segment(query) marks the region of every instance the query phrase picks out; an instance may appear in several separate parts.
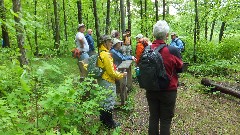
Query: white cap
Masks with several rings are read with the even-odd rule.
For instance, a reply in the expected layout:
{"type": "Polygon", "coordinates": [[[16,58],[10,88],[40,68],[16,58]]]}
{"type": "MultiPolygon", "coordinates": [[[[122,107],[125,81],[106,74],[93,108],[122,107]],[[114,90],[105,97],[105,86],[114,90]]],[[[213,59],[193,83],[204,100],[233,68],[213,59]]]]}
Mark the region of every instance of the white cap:
{"type": "Polygon", "coordinates": [[[80,24],[78,24],[78,30],[81,26],[82,27],[86,26],[82,23],[80,24]]]}
{"type": "Polygon", "coordinates": [[[143,38],[143,35],[142,34],[138,34],[135,38],[139,38],[139,39],[143,38]]]}

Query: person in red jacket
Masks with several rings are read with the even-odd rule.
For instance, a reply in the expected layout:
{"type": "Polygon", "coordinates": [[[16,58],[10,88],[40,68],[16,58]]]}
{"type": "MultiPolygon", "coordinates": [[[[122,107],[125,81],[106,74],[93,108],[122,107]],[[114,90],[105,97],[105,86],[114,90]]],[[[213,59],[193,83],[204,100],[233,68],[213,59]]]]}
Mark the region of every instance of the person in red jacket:
{"type": "MultiPolygon", "coordinates": [[[[163,90],[157,91],[146,91],[146,96],[148,103],[150,115],[149,120],[149,125],[148,134],[151,135],[159,135],[159,123],[160,125],[160,134],[163,135],[170,135],[170,129],[172,118],[174,117],[175,103],[176,105],[177,90],[178,78],[177,73],[183,72],[182,71],[182,69],[183,63],[181,59],[181,56],[177,48],[171,46],[167,46],[162,49],[159,52],[162,56],[164,64],[167,74],[170,79],[170,84],[168,88],[163,90]]],[[[169,30],[170,29],[167,22],[163,20],[164,21],[160,20],[153,27],[153,35],[155,39],[152,43],[151,48],[151,49],[155,49],[161,44],[166,44],[165,40],[166,40],[168,36],[169,30]]]]}

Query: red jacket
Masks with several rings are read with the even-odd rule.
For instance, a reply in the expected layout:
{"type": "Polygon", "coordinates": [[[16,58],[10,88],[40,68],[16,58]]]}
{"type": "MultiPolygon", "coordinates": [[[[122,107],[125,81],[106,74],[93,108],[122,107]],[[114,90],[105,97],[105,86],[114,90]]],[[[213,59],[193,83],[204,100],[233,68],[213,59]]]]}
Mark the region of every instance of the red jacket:
{"type": "MultiPolygon", "coordinates": [[[[170,80],[170,84],[167,90],[177,90],[178,80],[178,78],[177,73],[182,72],[182,69],[183,63],[181,59],[181,56],[179,52],[176,47],[170,46],[166,46],[168,47],[164,47],[161,51],[160,49],[160,53],[162,56],[165,68],[168,76],[170,80]]],[[[153,49],[157,48],[160,44],[167,44],[162,40],[154,40],[151,47],[153,49]]]]}

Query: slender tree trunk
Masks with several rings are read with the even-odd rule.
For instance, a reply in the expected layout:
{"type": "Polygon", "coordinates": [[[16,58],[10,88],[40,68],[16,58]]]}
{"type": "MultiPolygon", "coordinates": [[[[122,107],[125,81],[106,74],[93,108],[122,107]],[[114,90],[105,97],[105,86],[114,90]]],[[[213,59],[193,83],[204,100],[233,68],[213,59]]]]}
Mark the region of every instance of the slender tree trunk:
{"type": "Polygon", "coordinates": [[[125,18],[124,5],[124,0],[120,0],[120,4],[121,18],[121,29],[122,35],[125,31],[125,18]]]}
{"type": "Polygon", "coordinates": [[[198,19],[198,13],[197,4],[197,0],[194,0],[195,8],[195,19],[194,34],[194,50],[193,54],[194,52],[193,58],[194,56],[194,62],[196,62],[196,49],[197,41],[198,31],[197,33],[198,29],[199,22],[198,19]]]}
{"type": "Polygon", "coordinates": [[[107,0],[107,12],[106,21],[106,25],[105,34],[108,34],[109,33],[110,19],[110,0],[107,0]]]}
{"type": "Polygon", "coordinates": [[[219,35],[219,44],[222,40],[222,36],[223,38],[225,28],[226,22],[223,21],[221,27],[219,35]]]}
{"type": "Polygon", "coordinates": [[[130,4],[130,0],[127,0],[127,5],[128,19],[128,29],[131,30],[131,12],[130,8],[131,8],[130,4]]]}
{"type": "MultiPolygon", "coordinates": [[[[144,7],[145,12],[144,17],[144,22],[148,22],[147,21],[147,0],[145,0],[145,4],[144,2],[145,8],[144,7]]],[[[147,33],[148,29],[148,25],[145,23],[145,29],[144,29],[146,37],[148,37],[148,31],[147,33]]]]}
{"type": "Polygon", "coordinates": [[[163,20],[167,19],[166,18],[166,4],[165,0],[163,0],[163,20]]]}
{"type": "Polygon", "coordinates": [[[63,6],[64,20],[64,29],[65,41],[68,41],[68,37],[67,28],[67,18],[66,13],[65,0],[63,0],[63,6]]]}
{"type": "Polygon", "coordinates": [[[58,55],[60,52],[60,47],[59,49],[60,43],[60,33],[59,24],[58,11],[58,7],[57,0],[53,0],[54,8],[55,23],[55,35],[54,39],[55,37],[54,47],[57,51],[58,55]]]}
{"type": "Polygon", "coordinates": [[[155,12],[156,16],[156,23],[159,19],[158,12],[158,0],[155,0],[155,6],[156,12],[155,10],[156,14],[155,12]]]}
{"type": "MultiPolygon", "coordinates": [[[[2,35],[3,43],[2,47],[10,47],[9,37],[7,28],[5,24],[6,23],[2,23],[1,25],[2,31],[2,35]]],[[[6,12],[4,4],[4,0],[0,0],[0,16],[3,22],[6,22],[6,12]]]]}
{"type": "MultiPolygon", "coordinates": [[[[35,26],[34,36],[36,49],[34,54],[38,56],[39,54],[38,40],[37,26],[36,28],[35,26]]],[[[37,0],[34,0],[34,12],[35,18],[34,16],[35,23],[37,20],[37,16],[36,18],[37,12],[37,0]]]]}
{"type": "Polygon", "coordinates": [[[213,34],[214,30],[214,26],[215,26],[216,19],[214,19],[212,23],[211,31],[210,35],[210,39],[208,40],[212,41],[213,34]]]}
{"type": "Polygon", "coordinates": [[[93,12],[95,20],[95,25],[97,40],[97,44],[99,45],[100,44],[99,39],[100,35],[99,26],[99,22],[97,12],[96,0],[93,0],[93,8],[94,12],[93,12]]]}
{"type": "Polygon", "coordinates": [[[143,33],[143,5],[142,0],[140,0],[140,10],[141,24],[141,33],[143,33]]]}
{"type": "Polygon", "coordinates": [[[13,6],[13,10],[17,15],[14,16],[14,19],[16,23],[15,26],[17,38],[18,48],[19,46],[21,56],[19,56],[20,65],[23,66],[23,65],[27,65],[28,63],[28,61],[26,57],[26,52],[24,46],[24,28],[22,24],[20,22],[22,17],[21,10],[21,0],[12,0],[13,6]]]}
{"type": "Polygon", "coordinates": [[[208,28],[208,22],[209,21],[205,20],[205,40],[207,40],[208,28]]]}
{"type": "Polygon", "coordinates": [[[77,1],[78,15],[78,21],[80,25],[82,22],[82,4],[81,0],[79,0],[77,1]]]}

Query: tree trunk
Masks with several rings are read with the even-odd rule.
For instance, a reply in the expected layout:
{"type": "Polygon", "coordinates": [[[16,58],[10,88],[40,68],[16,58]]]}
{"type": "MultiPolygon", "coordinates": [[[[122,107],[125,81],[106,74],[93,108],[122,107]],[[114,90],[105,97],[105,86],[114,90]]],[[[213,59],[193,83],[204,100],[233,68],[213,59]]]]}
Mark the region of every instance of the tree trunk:
{"type": "Polygon", "coordinates": [[[143,33],[143,7],[142,0],[140,0],[140,10],[141,24],[141,33],[143,33]]]}
{"type": "Polygon", "coordinates": [[[64,29],[65,41],[68,41],[67,26],[67,22],[66,11],[65,4],[65,0],[63,0],[63,6],[64,20],[64,29]]]}
{"type": "Polygon", "coordinates": [[[194,35],[194,50],[193,54],[194,52],[193,59],[194,57],[194,62],[196,62],[196,48],[197,40],[197,36],[199,36],[198,33],[199,29],[198,28],[199,24],[198,17],[198,11],[197,4],[197,0],[194,0],[195,8],[195,20],[194,35]]]}
{"type": "Polygon", "coordinates": [[[211,31],[210,36],[210,41],[212,41],[213,33],[216,20],[215,18],[212,23],[211,31]]]}
{"type": "MultiPolygon", "coordinates": [[[[5,24],[6,23],[2,23],[1,25],[2,31],[2,35],[3,43],[2,47],[10,47],[9,37],[7,28],[5,24]]],[[[6,13],[4,4],[4,0],[0,0],[0,15],[3,22],[6,22],[6,13]]]]}
{"type": "Polygon", "coordinates": [[[163,20],[167,19],[166,18],[166,4],[165,0],[163,0],[163,20]]]}
{"type": "Polygon", "coordinates": [[[59,49],[60,43],[60,33],[59,24],[58,11],[58,7],[57,0],[53,0],[54,8],[55,23],[55,35],[54,39],[55,37],[54,47],[57,51],[58,55],[60,52],[60,47],[59,49]]]}
{"type": "Polygon", "coordinates": [[[130,6],[131,8],[130,4],[130,0],[127,0],[127,5],[128,19],[128,29],[131,30],[131,13],[130,6]]]}
{"type": "Polygon", "coordinates": [[[97,40],[97,45],[99,45],[100,44],[99,39],[100,35],[99,26],[99,22],[97,12],[96,0],[93,0],[93,8],[94,12],[93,12],[95,20],[95,25],[97,40]]]}
{"type": "Polygon", "coordinates": [[[215,83],[207,79],[208,78],[204,78],[201,80],[201,84],[205,85],[206,86],[213,87],[214,90],[219,91],[223,93],[231,95],[235,97],[240,98],[240,92],[237,92],[237,91],[230,88],[225,87],[215,83]]]}
{"type": "MultiPolygon", "coordinates": [[[[147,0],[145,0],[145,9],[144,7],[145,11],[144,18],[144,22],[147,22],[147,0]]],[[[145,28],[144,31],[147,38],[148,36],[148,31],[147,33],[148,29],[148,25],[145,23],[143,24],[145,24],[145,28]]]]}
{"type": "Polygon", "coordinates": [[[106,25],[105,34],[108,34],[109,33],[110,19],[110,0],[107,0],[107,12],[106,21],[106,25]]]}
{"type": "MultiPolygon", "coordinates": [[[[38,38],[37,29],[35,26],[34,36],[36,49],[34,55],[38,56],[39,54],[38,40],[36,39],[38,39],[37,36],[38,38]]],[[[37,0],[34,0],[34,16],[35,14],[34,20],[37,21],[37,16],[36,18],[37,12],[37,0]]]]}
{"type": "Polygon", "coordinates": [[[80,25],[82,22],[82,5],[81,0],[79,0],[77,1],[78,15],[78,21],[80,25]]]}
{"type": "Polygon", "coordinates": [[[223,21],[221,27],[219,35],[219,44],[222,40],[222,38],[224,33],[226,22],[223,21]]]}
{"type": "Polygon", "coordinates": [[[156,12],[155,10],[156,14],[155,12],[156,16],[156,22],[157,22],[159,18],[158,15],[158,0],[155,0],[155,8],[156,12]]]}
{"type": "Polygon", "coordinates": [[[16,22],[15,26],[17,38],[17,43],[20,50],[20,54],[21,54],[19,57],[20,64],[23,68],[23,65],[27,65],[28,63],[28,61],[26,57],[26,52],[24,46],[24,32],[23,34],[24,29],[23,25],[20,23],[22,15],[21,14],[21,0],[12,0],[13,6],[13,10],[16,15],[14,17],[15,22],[16,22]]]}
{"type": "Polygon", "coordinates": [[[205,23],[205,40],[207,40],[207,36],[208,28],[208,22],[206,18],[205,23]]]}
{"type": "Polygon", "coordinates": [[[122,35],[125,31],[125,18],[124,5],[124,0],[120,0],[120,4],[121,18],[121,29],[122,35]]]}

